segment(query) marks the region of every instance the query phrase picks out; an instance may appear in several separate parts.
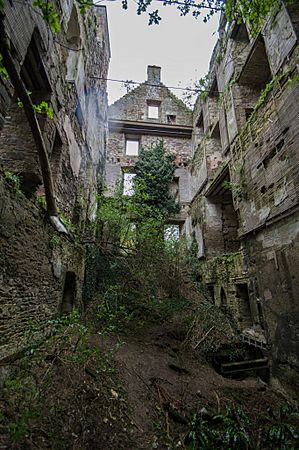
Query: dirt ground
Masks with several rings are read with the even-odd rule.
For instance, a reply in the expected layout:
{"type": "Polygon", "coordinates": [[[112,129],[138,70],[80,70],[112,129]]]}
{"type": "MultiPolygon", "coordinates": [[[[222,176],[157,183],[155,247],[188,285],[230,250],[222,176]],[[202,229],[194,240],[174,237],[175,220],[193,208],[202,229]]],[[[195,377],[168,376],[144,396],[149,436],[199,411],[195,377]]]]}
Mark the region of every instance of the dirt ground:
{"type": "MultiPolygon", "coordinates": [[[[260,425],[260,418],[268,408],[276,407],[285,401],[284,398],[268,389],[258,377],[251,377],[240,380],[224,378],[220,375],[199,355],[198,351],[191,351],[183,344],[186,332],[180,325],[178,318],[159,324],[148,324],[136,330],[132,333],[131,329],[115,336],[104,339],[97,337],[93,337],[93,344],[107,348],[119,345],[115,358],[118,370],[127,398],[128,413],[133,427],[131,450],[186,448],[193,414],[217,414],[228,406],[234,406],[241,405],[250,416],[253,422],[252,434],[257,433],[260,425]]],[[[118,449],[127,448],[123,442],[124,447],[118,449]]]]}
{"type": "Polygon", "coordinates": [[[58,450],[130,450],[159,449],[164,450],[187,449],[257,449],[262,450],[295,449],[295,446],[265,445],[259,437],[262,428],[269,423],[267,416],[271,415],[276,425],[279,417],[272,414],[288,401],[275,393],[257,378],[253,377],[240,380],[223,378],[206,361],[200,353],[200,344],[195,351],[186,342],[186,324],[179,313],[161,320],[151,317],[142,321],[131,320],[124,327],[117,324],[112,332],[103,333],[103,323],[92,328],[92,334],[82,323],[73,324],[31,352],[23,359],[13,364],[13,370],[0,395],[0,450],[21,450],[45,449],[58,450]],[[208,424],[219,418],[228,407],[237,412],[240,405],[250,420],[249,435],[258,445],[254,447],[249,445],[204,447],[192,444],[192,428],[195,416],[204,418],[208,424]],[[81,339],[80,335],[87,336],[87,340],[81,339]]]}

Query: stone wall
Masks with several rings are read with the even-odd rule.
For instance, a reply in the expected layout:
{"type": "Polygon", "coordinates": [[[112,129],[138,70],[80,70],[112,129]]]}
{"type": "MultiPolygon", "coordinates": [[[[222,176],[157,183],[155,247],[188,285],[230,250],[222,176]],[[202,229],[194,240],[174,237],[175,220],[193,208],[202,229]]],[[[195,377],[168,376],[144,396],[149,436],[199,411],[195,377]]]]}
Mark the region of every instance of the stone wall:
{"type": "Polygon", "coordinates": [[[44,190],[35,145],[23,109],[18,107],[14,93],[9,80],[0,79],[0,161],[1,165],[0,212],[1,279],[0,283],[1,329],[0,358],[14,353],[20,346],[24,345],[32,324],[36,322],[45,325],[48,320],[64,312],[69,312],[74,306],[83,309],[82,290],[85,266],[85,248],[81,243],[90,232],[96,211],[96,195],[99,178],[104,171],[106,157],[107,115],[106,80],[110,55],[106,10],[104,6],[91,9],[82,17],[74,1],[56,2],[61,16],[61,31],[54,36],[40,16],[25,2],[5,2],[5,26],[14,50],[15,64],[35,103],[45,100],[54,110],[53,118],[37,115],[49,155],[59,215],[74,236],[72,241],[57,233],[47,222],[44,207],[44,190]],[[40,70],[35,70],[37,62],[40,70]]]}
{"type": "Polygon", "coordinates": [[[299,160],[298,155],[299,140],[298,29],[298,6],[293,5],[289,10],[283,7],[264,27],[260,35],[253,37],[243,24],[234,24],[220,30],[221,42],[217,44],[211,65],[209,94],[198,99],[194,110],[193,155],[191,170],[192,201],[185,229],[189,244],[197,243],[198,255],[201,260],[201,276],[215,303],[223,307],[235,320],[244,337],[247,333],[256,340],[256,344],[269,349],[273,365],[273,374],[294,388],[294,372],[298,366],[298,278],[295,274],[298,270],[298,193],[299,160]]]}
{"type": "Polygon", "coordinates": [[[169,120],[167,116],[172,115],[176,115],[175,124],[189,126],[192,121],[192,111],[187,108],[185,104],[172,93],[160,80],[160,69],[158,66],[159,71],[156,79],[152,82],[151,73],[155,68],[155,66],[148,66],[148,76],[147,81],[143,83],[135,89],[129,92],[124,96],[109,106],[109,118],[114,119],[146,122],[168,124],[169,120]],[[159,119],[149,118],[148,116],[148,102],[156,102],[159,106],[159,119]]]}
{"type": "Polygon", "coordinates": [[[22,192],[18,192],[13,182],[1,172],[0,180],[0,230],[1,260],[0,297],[1,301],[0,357],[7,356],[24,345],[32,327],[38,324],[45,326],[46,321],[56,316],[65,309],[69,310],[73,307],[83,308],[81,293],[84,275],[84,247],[74,245],[64,237],[59,235],[45,220],[45,210],[26,198],[22,192]],[[67,271],[75,274],[74,296],[68,305],[64,304],[64,288],[67,271]]]}
{"type": "Polygon", "coordinates": [[[126,154],[126,139],[133,139],[139,142],[139,148],[149,148],[156,143],[162,140],[166,151],[175,155],[175,161],[176,169],[175,176],[178,186],[178,200],[183,206],[181,215],[173,219],[177,221],[183,221],[186,215],[185,207],[190,203],[190,175],[187,169],[191,156],[191,136],[192,112],[166,87],[160,81],[160,68],[155,66],[148,66],[148,80],[124,96],[109,107],[109,134],[106,173],[106,184],[112,193],[117,181],[122,182],[123,170],[129,168],[133,172],[138,155],[131,156],[126,154]],[[157,118],[150,118],[148,108],[151,104],[157,107],[157,118]]]}

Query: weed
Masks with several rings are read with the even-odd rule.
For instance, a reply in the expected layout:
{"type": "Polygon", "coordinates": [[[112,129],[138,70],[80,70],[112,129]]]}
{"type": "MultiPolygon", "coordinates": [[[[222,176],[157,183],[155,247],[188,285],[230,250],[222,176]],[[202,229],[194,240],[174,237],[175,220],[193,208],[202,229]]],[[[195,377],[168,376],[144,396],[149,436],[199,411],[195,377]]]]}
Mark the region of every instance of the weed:
{"type": "Polygon", "coordinates": [[[223,181],[222,186],[227,189],[231,190],[232,194],[238,197],[243,198],[244,196],[244,188],[239,184],[235,182],[225,181],[223,181]]]}
{"type": "Polygon", "coordinates": [[[188,436],[190,443],[189,450],[213,450],[217,448],[225,450],[238,450],[243,449],[254,450],[257,448],[263,448],[279,450],[295,450],[299,435],[295,425],[295,420],[298,419],[298,414],[292,410],[289,406],[285,406],[280,409],[279,418],[276,422],[269,425],[273,419],[272,417],[263,418],[267,420],[266,425],[261,426],[259,436],[251,436],[252,421],[240,406],[227,407],[224,412],[207,419],[200,414],[194,414],[191,423],[191,430],[188,436]]]}
{"type": "Polygon", "coordinates": [[[12,172],[8,170],[5,170],[4,173],[4,177],[7,182],[15,191],[16,192],[20,192],[20,177],[12,172]]]}
{"type": "Polygon", "coordinates": [[[67,230],[73,234],[75,233],[76,229],[75,225],[71,222],[71,220],[66,217],[63,213],[60,213],[59,216],[60,219],[62,223],[63,223],[67,230]]]}
{"type": "Polygon", "coordinates": [[[61,243],[61,239],[60,235],[56,234],[54,234],[50,237],[49,242],[49,246],[52,250],[58,247],[61,243]]]}
{"type": "MultiPolygon", "coordinates": [[[[283,450],[295,450],[295,443],[298,442],[299,436],[299,430],[296,426],[296,422],[298,424],[299,413],[291,409],[289,405],[283,405],[280,409],[276,417],[274,415],[274,421],[271,425],[266,428],[266,441],[271,444],[272,448],[283,450]]],[[[271,417],[268,418],[271,420],[271,417]]]]}
{"type": "Polygon", "coordinates": [[[41,206],[45,211],[47,208],[46,196],[44,195],[39,195],[37,198],[37,204],[41,206]]]}

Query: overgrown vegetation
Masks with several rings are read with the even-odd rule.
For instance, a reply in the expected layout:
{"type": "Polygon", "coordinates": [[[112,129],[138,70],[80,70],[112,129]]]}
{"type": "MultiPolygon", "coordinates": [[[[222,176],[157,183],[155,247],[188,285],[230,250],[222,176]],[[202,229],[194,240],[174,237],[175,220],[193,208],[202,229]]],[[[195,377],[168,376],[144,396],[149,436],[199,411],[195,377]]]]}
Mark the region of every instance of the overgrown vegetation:
{"type": "Polygon", "coordinates": [[[4,170],[4,178],[9,185],[16,191],[14,192],[20,192],[21,181],[19,176],[16,174],[15,174],[9,170],[4,170]]]}
{"type": "Polygon", "coordinates": [[[212,450],[216,449],[231,450],[238,450],[242,449],[253,450],[259,449],[270,450],[295,450],[297,441],[299,436],[296,425],[298,418],[298,413],[287,404],[275,410],[269,407],[267,416],[257,418],[253,418],[249,411],[245,412],[243,408],[235,403],[230,406],[227,406],[225,410],[213,415],[208,414],[206,410],[201,410],[201,412],[194,415],[192,419],[192,430],[189,434],[188,437],[191,442],[188,448],[194,450],[212,450]],[[255,420],[259,420],[256,425],[255,420]],[[258,424],[258,430],[255,428],[258,424]]]}
{"type": "Polygon", "coordinates": [[[10,449],[38,448],[69,449],[74,445],[78,448],[96,448],[100,441],[107,449],[120,448],[123,437],[130,443],[130,438],[124,430],[129,430],[130,425],[126,411],[125,397],[119,382],[113,360],[113,349],[106,351],[91,339],[92,328],[79,319],[78,311],[74,311],[69,315],[47,323],[48,337],[46,338],[39,325],[33,324],[28,335],[29,348],[23,358],[10,366],[10,376],[5,380],[0,399],[1,409],[1,443],[10,449]],[[110,431],[113,422],[114,432],[110,431]]]}
{"type": "MultiPolygon", "coordinates": [[[[138,299],[140,304],[146,299],[164,296],[175,297],[178,293],[173,292],[178,288],[171,282],[179,268],[170,262],[176,260],[176,252],[173,240],[164,241],[164,227],[169,216],[179,211],[179,207],[169,190],[169,185],[172,179],[175,169],[172,156],[165,153],[163,142],[159,142],[150,149],[142,150],[138,162],[135,167],[136,175],[134,179],[134,195],[130,196],[123,195],[122,184],[118,185],[113,197],[99,195],[97,234],[96,246],[90,247],[89,254],[89,263],[86,276],[86,295],[90,298],[93,292],[111,292],[110,284],[119,285],[119,296],[125,298],[127,294],[132,301],[138,299]]],[[[117,288],[114,286],[113,296],[117,288]]]]}

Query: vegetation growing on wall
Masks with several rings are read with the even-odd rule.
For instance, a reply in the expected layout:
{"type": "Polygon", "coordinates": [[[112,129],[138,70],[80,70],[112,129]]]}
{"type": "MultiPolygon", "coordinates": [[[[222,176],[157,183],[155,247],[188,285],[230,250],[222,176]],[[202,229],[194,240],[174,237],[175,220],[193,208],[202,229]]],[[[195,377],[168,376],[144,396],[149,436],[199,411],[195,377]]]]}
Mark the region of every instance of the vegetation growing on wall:
{"type": "MultiPolygon", "coordinates": [[[[151,291],[150,284],[155,289],[155,285],[161,283],[162,264],[165,265],[165,283],[168,283],[166,274],[168,257],[167,250],[171,248],[170,243],[165,244],[163,235],[166,219],[179,210],[179,206],[169,191],[169,186],[174,174],[175,168],[172,155],[166,154],[162,141],[148,149],[141,151],[139,160],[135,167],[136,175],[134,179],[134,195],[130,196],[123,195],[122,184],[118,185],[113,197],[102,195],[98,196],[97,229],[97,235],[96,246],[90,247],[86,278],[86,287],[89,299],[94,289],[98,290],[106,271],[117,284],[118,276],[132,278],[133,288],[128,281],[127,286],[131,293],[138,290],[139,283],[143,280],[143,288],[147,285],[146,292],[151,291]],[[143,262],[148,261],[148,266],[143,262]],[[102,268],[102,263],[106,268],[102,268]],[[150,266],[152,271],[148,270],[150,266]]],[[[126,289],[121,289],[120,294],[125,296],[126,289]]]]}

